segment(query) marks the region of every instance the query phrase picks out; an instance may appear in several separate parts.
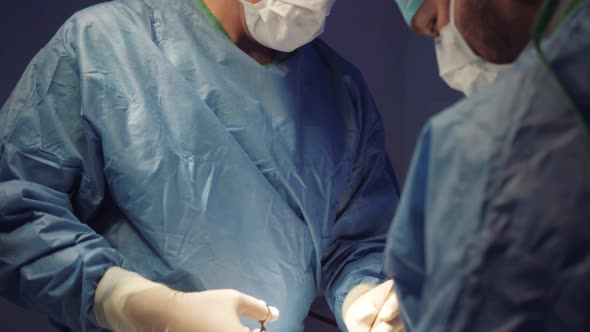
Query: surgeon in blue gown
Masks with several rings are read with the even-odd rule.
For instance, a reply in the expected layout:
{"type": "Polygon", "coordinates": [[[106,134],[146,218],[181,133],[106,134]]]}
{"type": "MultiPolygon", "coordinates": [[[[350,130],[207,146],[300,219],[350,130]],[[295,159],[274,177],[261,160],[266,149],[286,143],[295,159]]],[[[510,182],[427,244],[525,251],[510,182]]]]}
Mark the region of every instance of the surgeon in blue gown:
{"type": "MultiPolygon", "coordinates": [[[[273,6],[284,10],[287,2],[262,0],[266,13],[257,18],[256,0],[245,1],[122,0],[101,4],[73,15],[33,60],[0,112],[0,294],[15,304],[46,314],[64,331],[134,330],[211,331],[234,331],[236,315],[258,311],[243,323],[251,329],[267,316],[266,304],[235,310],[233,317],[214,317],[219,308],[231,308],[238,303],[252,303],[250,295],[280,309],[280,319],[268,326],[272,331],[300,332],[311,304],[321,286],[343,330],[342,303],[351,289],[360,284],[378,285],[386,279],[382,274],[386,233],[397,202],[397,186],[384,146],[383,128],[374,103],[360,73],[321,41],[295,40],[303,45],[292,50],[268,36],[260,17],[272,17],[273,6]],[[217,321],[174,328],[174,321],[198,317],[217,321]],[[147,326],[126,316],[170,319],[147,326]],[[145,308],[125,303],[135,294],[145,308]],[[189,299],[185,307],[161,299],[189,299]],[[100,299],[94,298],[98,286],[104,284],[100,299]],[[157,289],[144,298],[142,292],[149,287],[157,289]],[[240,26],[227,17],[239,15],[240,26]],[[229,293],[209,293],[221,289],[231,289],[229,293]]],[[[333,1],[303,1],[292,12],[295,17],[309,10],[323,28],[322,15],[327,16],[333,1]]],[[[290,22],[284,22],[286,36],[292,39],[290,22]]],[[[313,39],[321,30],[307,34],[313,39]]]]}
{"type": "MultiPolygon", "coordinates": [[[[429,121],[421,134],[409,176],[389,235],[386,254],[386,267],[395,280],[406,330],[426,332],[521,331],[590,331],[590,1],[544,1],[538,1],[531,16],[525,7],[535,2],[456,0],[456,24],[467,42],[478,55],[501,55],[509,62],[511,57],[519,58],[493,82],[474,90],[472,95],[429,121]],[[480,38],[504,36],[489,41],[522,40],[521,48],[525,47],[531,31],[540,44],[532,42],[519,57],[520,50],[483,42],[480,38]],[[491,22],[483,17],[504,18],[506,22],[491,22]]],[[[427,32],[428,13],[437,13],[434,1],[398,1],[414,30],[427,32]]],[[[436,32],[439,61],[445,57],[442,44],[447,33],[436,32]]],[[[469,81],[472,77],[468,75],[454,83],[469,81]]],[[[448,12],[438,12],[439,17],[449,17],[448,12]]],[[[441,68],[441,74],[452,73],[441,68]]]]}

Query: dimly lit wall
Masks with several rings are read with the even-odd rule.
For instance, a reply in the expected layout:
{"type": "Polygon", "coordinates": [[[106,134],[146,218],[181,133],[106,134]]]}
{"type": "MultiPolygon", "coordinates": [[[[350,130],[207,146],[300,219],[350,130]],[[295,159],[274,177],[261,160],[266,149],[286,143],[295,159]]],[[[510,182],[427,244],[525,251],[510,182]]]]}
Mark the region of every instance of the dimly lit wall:
{"type": "MultiPolygon", "coordinates": [[[[415,36],[409,31],[395,6],[394,0],[379,0],[363,1],[341,0],[336,4],[323,37],[331,45],[343,54],[363,72],[381,112],[386,129],[388,150],[400,183],[403,183],[417,136],[426,119],[457,99],[458,95],[447,88],[438,77],[432,41],[415,36]]],[[[51,37],[63,22],[77,10],[99,2],[95,0],[63,0],[55,1],[22,0],[13,2],[4,2],[0,10],[0,105],[4,103],[28,63],[34,55],[51,37]]],[[[28,313],[0,299],[0,330],[5,331],[28,331],[45,332],[52,331],[43,316],[28,313]]],[[[310,320],[305,332],[321,331],[325,332],[338,331],[318,321],[310,320]]],[[[326,305],[321,300],[314,305],[314,310],[329,313],[326,305]]]]}

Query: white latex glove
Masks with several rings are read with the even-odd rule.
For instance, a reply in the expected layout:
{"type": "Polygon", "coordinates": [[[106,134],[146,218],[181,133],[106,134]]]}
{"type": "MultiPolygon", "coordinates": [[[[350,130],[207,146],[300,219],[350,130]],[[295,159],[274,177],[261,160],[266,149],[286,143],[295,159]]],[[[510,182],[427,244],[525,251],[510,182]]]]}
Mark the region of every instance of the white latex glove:
{"type": "Polygon", "coordinates": [[[346,297],[343,306],[343,317],[346,326],[350,332],[404,332],[403,323],[401,319],[398,300],[393,288],[394,284],[392,279],[379,285],[361,284],[352,289],[346,297]]]}
{"type": "Polygon", "coordinates": [[[189,293],[175,291],[163,285],[149,281],[137,274],[116,267],[108,270],[99,283],[96,292],[94,304],[94,309],[97,320],[102,327],[117,332],[235,332],[250,331],[247,327],[243,326],[240,320],[240,316],[246,316],[258,321],[270,321],[278,319],[279,311],[275,308],[270,306],[270,312],[265,302],[246,295],[234,290],[217,290],[189,293]]]}

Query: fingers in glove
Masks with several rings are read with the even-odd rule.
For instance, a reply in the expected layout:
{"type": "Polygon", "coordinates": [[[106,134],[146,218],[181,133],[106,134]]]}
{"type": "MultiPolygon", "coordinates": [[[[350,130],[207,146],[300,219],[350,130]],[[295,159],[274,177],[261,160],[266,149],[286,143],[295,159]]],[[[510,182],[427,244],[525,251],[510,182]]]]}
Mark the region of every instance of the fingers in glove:
{"type": "Polygon", "coordinates": [[[404,328],[403,323],[400,318],[398,318],[393,321],[387,322],[383,321],[373,326],[373,328],[369,331],[372,332],[404,332],[404,328]]]}
{"type": "Polygon", "coordinates": [[[381,309],[377,318],[382,321],[391,321],[400,316],[399,303],[398,298],[394,292],[391,292],[390,297],[386,300],[381,309]]]}
{"type": "MultiPolygon", "coordinates": [[[[369,326],[372,326],[391,319],[384,319],[383,316],[387,318],[394,315],[389,312],[392,307],[390,301],[392,296],[396,296],[393,290],[393,280],[389,280],[379,285],[365,295],[369,296],[373,294],[379,294],[379,296],[371,296],[372,300],[365,308],[358,310],[356,315],[357,321],[361,321],[369,326]]],[[[395,301],[397,304],[397,299],[395,301]]]]}
{"type": "Polygon", "coordinates": [[[393,292],[393,288],[394,284],[393,280],[389,280],[380,284],[363,295],[363,297],[368,296],[371,298],[372,305],[373,305],[377,308],[381,308],[393,292]]]}
{"type": "Polygon", "coordinates": [[[373,326],[370,332],[395,332],[394,327],[388,323],[386,322],[382,322],[378,324],[374,326],[373,326]]]}
{"type": "Polygon", "coordinates": [[[271,306],[267,306],[266,302],[244,294],[240,293],[238,301],[238,311],[240,315],[248,317],[258,321],[264,321],[268,322],[276,320],[279,318],[279,310],[276,308],[271,306]]]}
{"type": "Polygon", "coordinates": [[[390,332],[404,332],[404,326],[401,317],[399,317],[391,321],[379,321],[381,322],[375,324],[371,330],[371,332],[381,332],[385,331],[390,332]]]}
{"type": "Polygon", "coordinates": [[[404,332],[405,330],[404,326],[403,321],[401,318],[401,316],[398,316],[397,318],[392,321],[389,322],[389,323],[393,328],[393,332],[404,332]]]}
{"type": "Polygon", "coordinates": [[[366,326],[369,327],[373,325],[378,314],[378,309],[373,306],[366,306],[364,307],[355,308],[355,310],[349,314],[349,318],[352,319],[353,324],[358,324],[362,326],[366,326]]]}

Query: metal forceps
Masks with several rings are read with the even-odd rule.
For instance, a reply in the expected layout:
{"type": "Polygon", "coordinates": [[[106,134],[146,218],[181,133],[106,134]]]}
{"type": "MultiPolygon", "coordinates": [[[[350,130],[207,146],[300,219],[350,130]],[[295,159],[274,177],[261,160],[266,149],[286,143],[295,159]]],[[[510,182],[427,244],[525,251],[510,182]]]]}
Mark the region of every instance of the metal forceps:
{"type": "Polygon", "coordinates": [[[260,328],[260,332],[268,332],[265,325],[267,323],[271,316],[271,310],[269,305],[267,304],[266,303],[267,309],[267,314],[266,318],[262,321],[260,321],[261,326],[260,328]]]}

